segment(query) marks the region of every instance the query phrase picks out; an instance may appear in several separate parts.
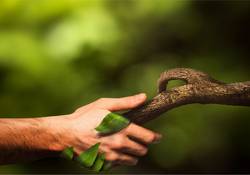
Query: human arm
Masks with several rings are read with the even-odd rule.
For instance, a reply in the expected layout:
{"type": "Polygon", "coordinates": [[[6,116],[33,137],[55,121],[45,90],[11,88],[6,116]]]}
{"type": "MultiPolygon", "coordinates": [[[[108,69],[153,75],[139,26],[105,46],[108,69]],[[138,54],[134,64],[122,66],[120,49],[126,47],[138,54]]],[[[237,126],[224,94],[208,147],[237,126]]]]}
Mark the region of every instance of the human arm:
{"type": "Polygon", "coordinates": [[[4,164],[9,163],[26,160],[37,159],[49,156],[55,156],[68,146],[73,146],[75,149],[75,154],[78,155],[94,144],[100,141],[100,152],[104,152],[106,156],[106,160],[119,164],[132,165],[136,164],[139,156],[145,155],[147,151],[147,145],[159,140],[161,136],[158,134],[146,129],[132,123],[127,127],[119,132],[108,136],[100,136],[94,129],[110,111],[116,111],[134,108],[144,102],[146,98],[145,94],[140,94],[140,95],[115,99],[103,98],[80,108],[71,114],[62,116],[58,116],[26,119],[0,119],[0,151],[0,164],[4,164]]]}

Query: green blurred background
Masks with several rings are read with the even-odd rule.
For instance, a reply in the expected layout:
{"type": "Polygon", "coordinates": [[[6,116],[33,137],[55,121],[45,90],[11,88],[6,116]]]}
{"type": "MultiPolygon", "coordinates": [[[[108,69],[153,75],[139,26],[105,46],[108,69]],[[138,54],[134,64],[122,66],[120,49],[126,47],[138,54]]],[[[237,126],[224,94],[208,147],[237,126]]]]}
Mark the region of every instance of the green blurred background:
{"type": "MultiPolygon", "coordinates": [[[[71,113],[78,107],[101,97],[116,97],[125,96],[141,92],[147,93],[149,98],[153,97],[156,93],[156,81],[160,73],[167,69],[178,67],[189,67],[204,71],[218,79],[226,82],[245,81],[250,79],[249,57],[250,53],[250,1],[209,1],[173,0],[0,0],[0,117],[36,117],[71,113]]],[[[110,172],[117,173],[230,173],[250,172],[250,109],[246,107],[237,107],[218,105],[201,105],[196,104],[182,107],[173,110],[146,125],[147,127],[164,134],[161,144],[151,146],[149,154],[143,158],[136,167],[119,167],[110,172]]],[[[73,163],[58,159],[46,159],[24,164],[1,166],[0,173],[87,173],[88,171],[73,163]]]]}

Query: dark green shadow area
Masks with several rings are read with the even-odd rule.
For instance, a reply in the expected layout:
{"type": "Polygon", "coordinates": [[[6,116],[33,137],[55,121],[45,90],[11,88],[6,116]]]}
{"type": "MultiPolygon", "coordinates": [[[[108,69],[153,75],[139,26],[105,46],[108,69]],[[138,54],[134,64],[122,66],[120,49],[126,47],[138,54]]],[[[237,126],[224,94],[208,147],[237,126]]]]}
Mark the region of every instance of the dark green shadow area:
{"type": "MultiPolygon", "coordinates": [[[[72,113],[78,107],[89,103],[101,97],[117,97],[126,96],[145,91],[149,99],[157,94],[156,81],[160,73],[168,69],[179,67],[188,67],[204,71],[213,77],[226,83],[250,80],[250,20],[249,16],[250,6],[250,1],[232,1],[160,0],[53,0],[0,0],[0,117],[33,117],[59,115],[72,113]]],[[[151,145],[147,156],[140,159],[139,164],[134,167],[119,167],[114,169],[109,173],[243,173],[250,173],[250,143],[249,139],[250,127],[250,107],[238,107],[215,105],[203,105],[195,104],[178,108],[168,112],[145,126],[155,131],[162,133],[164,137],[158,145],[151,145]]],[[[82,174],[91,173],[86,169],[81,167],[73,162],[57,158],[55,159],[46,159],[24,164],[0,166],[0,173],[19,173],[28,174],[47,173],[82,174]]],[[[182,85],[178,82],[170,81],[169,88],[182,85]]]]}

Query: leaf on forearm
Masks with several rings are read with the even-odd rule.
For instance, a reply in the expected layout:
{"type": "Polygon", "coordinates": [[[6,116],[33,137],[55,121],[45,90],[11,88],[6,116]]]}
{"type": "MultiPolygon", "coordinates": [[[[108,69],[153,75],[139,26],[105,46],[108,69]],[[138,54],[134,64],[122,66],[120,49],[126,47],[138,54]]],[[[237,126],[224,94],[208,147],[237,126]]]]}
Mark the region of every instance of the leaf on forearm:
{"type": "Polygon", "coordinates": [[[88,149],[79,155],[76,159],[76,161],[77,161],[82,165],[86,167],[91,167],[94,163],[96,159],[98,154],[98,150],[100,143],[98,143],[92,146],[88,149]]]}
{"type": "Polygon", "coordinates": [[[93,167],[92,165],[92,169],[96,172],[98,172],[102,169],[105,159],[105,154],[103,153],[101,154],[99,154],[96,159],[96,162],[95,160],[93,167]]]}
{"type": "Polygon", "coordinates": [[[69,148],[65,148],[62,152],[60,156],[66,159],[71,160],[73,159],[74,151],[73,152],[73,147],[67,147],[69,148]]]}
{"type": "Polygon", "coordinates": [[[129,125],[130,121],[126,118],[120,115],[114,113],[110,113],[105,116],[105,117],[102,121],[100,125],[95,128],[100,134],[109,134],[117,132],[126,127],[129,125]]]}

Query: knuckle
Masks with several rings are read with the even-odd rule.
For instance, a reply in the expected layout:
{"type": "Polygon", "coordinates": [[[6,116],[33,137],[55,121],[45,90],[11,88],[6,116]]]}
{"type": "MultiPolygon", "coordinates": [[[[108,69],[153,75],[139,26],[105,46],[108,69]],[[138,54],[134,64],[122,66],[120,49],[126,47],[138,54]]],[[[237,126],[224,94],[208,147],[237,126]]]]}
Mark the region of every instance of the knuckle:
{"type": "Polygon", "coordinates": [[[81,111],[81,108],[79,108],[74,111],[76,113],[81,111]]]}
{"type": "Polygon", "coordinates": [[[85,106],[83,106],[78,108],[73,112],[76,113],[83,111],[85,108],[85,106]]]}
{"type": "Polygon", "coordinates": [[[98,103],[102,103],[106,101],[106,98],[100,98],[95,101],[98,103]]]}
{"type": "Polygon", "coordinates": [[[112,161],[118,161],[119,159],[119,155],[118,155],[114,153],[110,153],[112,154],[109,154],[106,156],[106,160],[114,162],[112,161]]]}
{"type": "Polygon", "coordinates": [[[119,142],[118,140],[114,146],[115,148],[120,149],[124,148],[125,146],[123,141],[121,139],[119,142]]]}
{"type": "Polygon", "coordinates": [[[117,149],[121,149],[126,147],[126,141],[125,137],[121,136],[120,136],[116,138],[114,144],[113,143],[113,148],[117,149]]]}
{"type": "Polygon", "coordinates": [[[132,131],[133,131],[134,124],[132,123],[131,122],[128,126],[121,131],[122,132],[126,134],[127,134],[132,131]]]}

